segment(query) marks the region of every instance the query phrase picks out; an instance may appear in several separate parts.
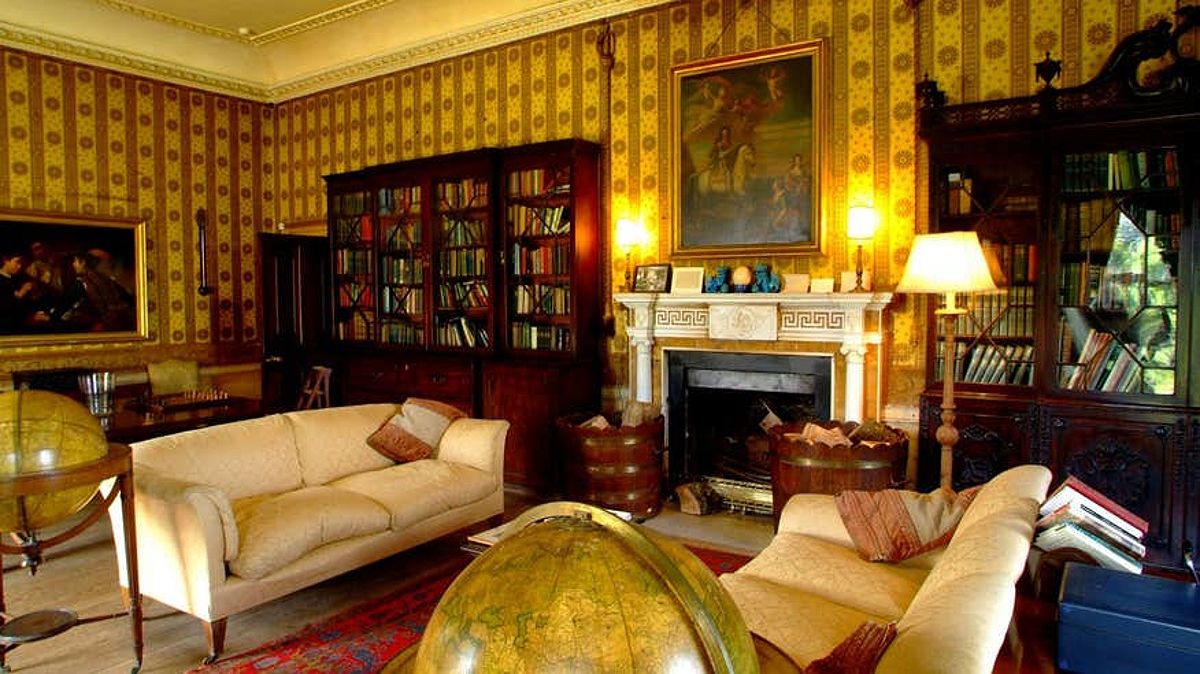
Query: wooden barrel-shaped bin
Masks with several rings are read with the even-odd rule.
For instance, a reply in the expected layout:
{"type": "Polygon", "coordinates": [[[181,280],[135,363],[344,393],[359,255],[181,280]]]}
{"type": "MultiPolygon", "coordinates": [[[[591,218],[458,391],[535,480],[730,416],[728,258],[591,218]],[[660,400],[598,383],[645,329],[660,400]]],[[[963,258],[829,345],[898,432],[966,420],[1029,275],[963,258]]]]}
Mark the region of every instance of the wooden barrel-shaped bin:
{"type": "Polygon", "coordinates": [[[556,422],[560,443],[564,450],[565,483],[564,490],[568,498],[610,509],[628,512],[638,519],[653,517],[661,508],[664,418],[660,416],[639,426],[623,427],[618,423],[604,429],[582,428],[578,425],[596,414],[581,413],[559,417],[556,422]]]}
{"type": "MultiPolygon", "coordinates": [[[[881,439],[856,441],[850,445],[831,446],[801,440],[801,433],[807,421],[778,425],[771,429],[773,508],[776,520],[790,496],[799,493],[836,494],[844,490],[875,490],[907,487],[906,470],[908,454],[908,439],[904,432],[894,428],[881,425],[881,439]]],[[[811,422],[828,429],[839,428],[849,437],[858,426],[857,422],[811,422]]]]}

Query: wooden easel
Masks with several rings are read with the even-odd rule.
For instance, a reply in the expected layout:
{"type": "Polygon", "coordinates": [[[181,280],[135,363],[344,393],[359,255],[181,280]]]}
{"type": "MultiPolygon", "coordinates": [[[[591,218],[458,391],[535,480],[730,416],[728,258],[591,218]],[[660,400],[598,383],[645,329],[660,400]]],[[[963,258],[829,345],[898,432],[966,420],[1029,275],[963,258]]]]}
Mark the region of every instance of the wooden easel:
{"type": "Polygon", "coordinates": [[[298,410],[329,407],[331,403],[329,390],[330,382],[331,368],[323,366],[313,366],[306,379],[296,406],[298,410]]]}

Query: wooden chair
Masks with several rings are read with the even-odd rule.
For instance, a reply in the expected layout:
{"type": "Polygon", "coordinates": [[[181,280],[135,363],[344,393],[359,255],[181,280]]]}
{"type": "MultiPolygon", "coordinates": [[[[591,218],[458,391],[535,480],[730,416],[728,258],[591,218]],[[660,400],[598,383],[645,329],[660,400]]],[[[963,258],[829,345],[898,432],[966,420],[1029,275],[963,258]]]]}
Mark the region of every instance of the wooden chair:
{"type": "Polygon", "coordinates": [[[296,408],[299,410],[329,407],[331,403],[330,394],[330,382],[331,368],[323,366],[313,366],[305,380],[296,408]]]}

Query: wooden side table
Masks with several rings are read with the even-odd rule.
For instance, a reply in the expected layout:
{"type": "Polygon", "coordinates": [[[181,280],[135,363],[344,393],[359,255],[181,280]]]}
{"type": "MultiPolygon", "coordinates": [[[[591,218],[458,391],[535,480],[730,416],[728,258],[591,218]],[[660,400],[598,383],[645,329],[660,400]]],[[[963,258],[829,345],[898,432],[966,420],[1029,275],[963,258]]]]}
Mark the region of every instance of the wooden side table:
{"type": "Polygon", "coordinates": [[[46,539],[26,538],[21,546],[13,546],[0,541],[0,552],[23,555],[33,571],[41,561],[42,551],[76,536],[98,521],[119,493],[122,500],[121,516],[123,521],[125,554],[129,588],[123,597],[127,610],[120,613],[79,619],[73,611],[62,609],[38,611],[10,619],[5,612],[3,574],[0,574],[0,670],[6,671],[5,654],[20,645],[47,638],[65,631],[76,625],[129,615],[131,624],[135,661],[131,671],[136,674],[140,670],[143,654],[142,609],[138,579],[131,452],[128,445],[110,442],[107,455],[94,461],[49,471],[19,475],[0,480],[0,498],[12,498],[50,493],[76,487],[84,487],[115,477],[115,486],[105,495],[100,488],[83,509],[84,518],[72,527],[46,539]]]}

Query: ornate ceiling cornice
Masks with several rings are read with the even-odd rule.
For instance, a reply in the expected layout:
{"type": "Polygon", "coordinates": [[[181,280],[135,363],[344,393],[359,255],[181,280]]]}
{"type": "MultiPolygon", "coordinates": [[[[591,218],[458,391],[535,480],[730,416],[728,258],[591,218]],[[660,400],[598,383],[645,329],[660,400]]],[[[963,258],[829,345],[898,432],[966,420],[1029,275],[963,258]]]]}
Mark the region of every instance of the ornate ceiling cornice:
{"type": "MultiPolygon", "coordinates": [[[[353,82],[489,48],[570,27],[668,3],[673,0],[561,0],[552,5],[509,17],[502,21],[463,30],[438,38],[403,46],[385,53],[342,63],[327,69],[280,82],[255,81],[245,77],[197,69],[186,65],[65,36],[46,33],[0,21],[0,43],[43,54],[110,68],[133,74],[265,103],[277,103],[353,82]]],[[[276,41],[275,49],[284,48],[283,37],[319,27],[334,31],[336,21],[350,15],[389,4],[395,0],[365,0],[252,38],[265,38],[259,44],[276,41]]],[[[247,42],[246,37],[168,17],[153,16],[146,10],[130,6],[120,0],[100,0],[103,4],[213,36],[247,42]]]]}

